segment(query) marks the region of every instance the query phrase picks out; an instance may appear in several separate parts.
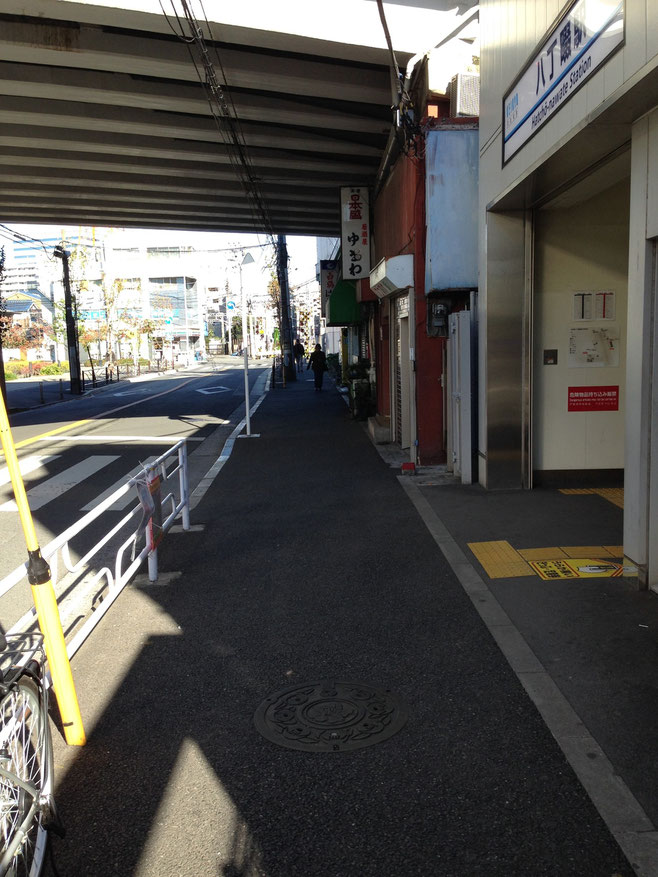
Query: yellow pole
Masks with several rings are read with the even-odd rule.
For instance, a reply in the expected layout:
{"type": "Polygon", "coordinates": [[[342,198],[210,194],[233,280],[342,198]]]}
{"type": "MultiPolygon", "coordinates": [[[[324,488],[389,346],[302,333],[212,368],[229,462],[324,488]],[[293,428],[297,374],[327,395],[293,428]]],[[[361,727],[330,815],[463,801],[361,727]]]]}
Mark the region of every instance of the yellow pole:
{"type": "Polygon", "coordinates": [[[63,725],[66,741],[70,745],[84,745],[86,740],[66,647],[49,565],[41,555],[13,440],[4,399],[0,392],[0,435],[20,517],[28,554],[28,577],[31,587],[39,625],[44,638],[44,647],[63,725]]]}

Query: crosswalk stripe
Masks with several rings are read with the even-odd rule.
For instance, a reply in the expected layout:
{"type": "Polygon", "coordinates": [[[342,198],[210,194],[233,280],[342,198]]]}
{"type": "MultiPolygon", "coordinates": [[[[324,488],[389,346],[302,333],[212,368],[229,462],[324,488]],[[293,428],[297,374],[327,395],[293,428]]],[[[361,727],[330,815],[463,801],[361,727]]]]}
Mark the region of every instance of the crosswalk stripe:
{"type": "MultiPolygon", "coordinates": [[[[19,460],[19,469],[23,477],[36,471],[44,467],[47,463],[58,459],[60,455],[33,455],[19,460]]],[[[3,467],[0,471],[0,487],[7,485],[11,483],[11,478],[9,472],[8,467],[3,467]]]]}
{"type": "MultiPolygon", "coordinates": [[[[27,491],[28,502],[32,511],[37,510],[52,500],[60,496],[114,461],[119,459],[119,455],[94,455],[67,469],[27,491]]],[[[6,512],[17,511],[15,500],[11,500],[0,505],[0,512],[6,512]]]]}
{"type": "MultiPolygon", "coordinates": [[[[155,461],[158,457],[152,456],[147,458],[145,462],[135,467],[92,501],[83,507],[81,511],[86,512],[91,511],[105,499],[122,486],[130,479],[142,471],[144,467],[155,461]]],[[[111,511],[121,511],[128,505],[135,502],[137,498],[135,491],[129,491],[121,497],[106,510],[111,511]]]]}

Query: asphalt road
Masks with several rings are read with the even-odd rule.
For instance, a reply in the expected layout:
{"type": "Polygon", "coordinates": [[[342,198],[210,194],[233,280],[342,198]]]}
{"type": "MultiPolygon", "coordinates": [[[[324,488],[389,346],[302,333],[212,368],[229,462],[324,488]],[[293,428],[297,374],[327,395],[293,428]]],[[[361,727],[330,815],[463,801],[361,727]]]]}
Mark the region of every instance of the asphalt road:
{"type": "MultiPolygon", "coordinates": [[[[156,459],[181,438],[188,439],[191,490],[206,471],[203,453],[200,465],[194,466],[195,454],[214,433],[220,438],[242,416],[244,405],[244,374],[235,359],[226,357],[193,370],[120,383],[100,388],[93,394],[11,415],[10,421],[39,542],[42,548],[91,510],[95,504],[139,471],[144,462],[156,459]]],[[[25,545],[6,466],[0,464],[0,537],[3,547],[0,557],[0,581],[27,559],[25,545]]],[[[80,557],[138,503],[133,491],[124,502],[117,502],[72,543],[74,558],[80,557]]],[[[0,623],[5,630],[11,628],[32,606],[31,594],[25,581],[0,598],[0,623]]],[[[84,576],[66,577],[57,588],[59,595],[67,592],[71,625],[88,610],[90,597],[81,582],[84,576]],[[83,609],[75,609],[74,589],[80,590],[83,609]]],[[[249,370],[251,387],[269,366],[262,364],[249,370]]]]}
{"type": "MultiPolygon", "coordinates": [[[[160,547],[162,569],[173,577],[168,583],[136,583],[127,588],[77,656],[73,669],[89,740],[78,750],[55,738],[57,798],[68,836],[53,843],[58,872],[78,877],[451,877],[631,877],[633,872],[449,564],[396,478],[335,392],[314,393],[312,382],[300,381],[283,391],[270,392],[252,419],[257,441],[236,441],[230,458],[193,512],[194,531],[171,533],[160,547]],[[317,728],[340,740],[360,710],[348,701],[321,699],[309,710],[304,691],[324,679],[329,699],[332,681],[356,683],[398,696],[406,708],[407,724],[382,743],[352,750],[304,751],[276,745],[256,728],[254,714],[267,699],[294,685],[302,694],[276,716],[295,740],[317,728]]],[[[378,721],[359,723],[358,735],[378,731],[378,721]]]]}

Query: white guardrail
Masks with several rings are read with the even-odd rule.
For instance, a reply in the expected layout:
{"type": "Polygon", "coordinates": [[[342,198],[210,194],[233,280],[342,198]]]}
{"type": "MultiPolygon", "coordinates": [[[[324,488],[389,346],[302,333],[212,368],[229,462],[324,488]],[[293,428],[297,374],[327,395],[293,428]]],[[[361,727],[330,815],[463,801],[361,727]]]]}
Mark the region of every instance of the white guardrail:
{"type": "MultiPolygon", "coordinates": [[[[52,584],[57,585],[60,561],[68,574],[83,573],[94,557],[134,518],[141,516],[136,528],[115,551],[113,569],[106,565],[95,572],[90,583],[91,587],[104,580],[107,587],[107,594],[67,644],[67,654],[71,659],[108,610],[145,559],[148,558],[148,576],[150,581],[157,581],[157,546],[176,518],[181,515],[183,530],[190,530],[189,486],[186,441],[183,439],[102,501],[91,511],[41,549],[42,555],[50,565],[52,584]],[[87,528],[124,495],[135,488],[139,503],[76,562],[71,557],[70,541],[87,528]],[[178,473],[178,500],[175,495],[172,480],[178,473]],[[137,546],[143,539],[144,545],[137,554],[137,546]],[[127,565],[125,558],[131,548],[132,553],[127,565]],[[170,491],[163,496],[163,487],[170,491]],[[170,512],[165,517],[167,506],[170,512]]],[[[23,563],[0,582],[0,598],[27,577],[27,563],[23,563]]],[[[31,608],[6,634],[23,632],[36,616],[35,608],[31,608]]]]}

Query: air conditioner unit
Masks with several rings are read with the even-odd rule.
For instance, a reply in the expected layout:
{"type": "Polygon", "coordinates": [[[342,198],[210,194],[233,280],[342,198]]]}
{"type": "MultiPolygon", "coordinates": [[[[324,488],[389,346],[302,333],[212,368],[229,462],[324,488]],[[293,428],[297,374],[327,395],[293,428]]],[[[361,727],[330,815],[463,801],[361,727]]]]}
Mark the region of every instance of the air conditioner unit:
{"type": "Polygon", "coordinates": [[[450,116],[454,118],[460,116],[479,116],[479,108],[480,78],[478,74],[466,73],[460,73],[452,78],[450,85],[450,116]]]}

